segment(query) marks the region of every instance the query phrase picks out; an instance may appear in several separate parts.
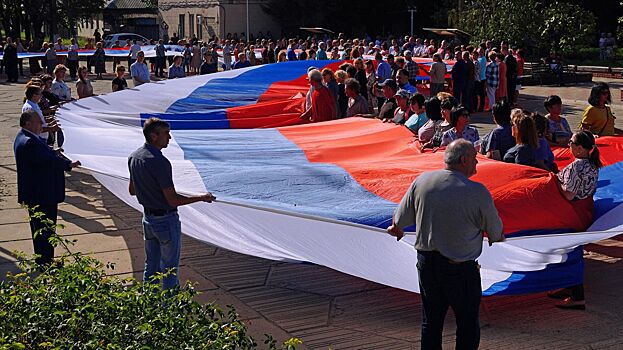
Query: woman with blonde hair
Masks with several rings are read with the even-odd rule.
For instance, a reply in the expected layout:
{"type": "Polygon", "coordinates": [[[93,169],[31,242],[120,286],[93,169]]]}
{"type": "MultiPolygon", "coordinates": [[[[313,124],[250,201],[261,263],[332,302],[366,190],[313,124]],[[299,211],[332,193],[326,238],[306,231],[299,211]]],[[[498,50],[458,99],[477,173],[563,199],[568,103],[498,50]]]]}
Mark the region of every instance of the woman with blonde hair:
{"type": "Polygon", "coordinates": [[[283,51],[280,51],[277,58],[277,62],[287,62],[287,57],[286,52],[282,50],[283,51]]]}
{"type": "Polygon", "coordinates": [[[340,69],[335,72],[335,76],[338,87],[338,96],[337,100],[338,108],[337,113],[338,111],[338,118],[341,118],[345,117],[348,106],[348,97],[345,92],[345,82],[348,77],[346,71],[340,69]]]}

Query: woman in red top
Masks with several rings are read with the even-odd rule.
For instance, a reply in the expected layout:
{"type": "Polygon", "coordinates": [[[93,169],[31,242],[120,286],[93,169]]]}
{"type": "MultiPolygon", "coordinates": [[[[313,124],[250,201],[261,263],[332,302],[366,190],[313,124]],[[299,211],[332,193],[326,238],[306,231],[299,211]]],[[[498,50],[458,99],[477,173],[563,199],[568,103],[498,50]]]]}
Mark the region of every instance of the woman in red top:
{"type": "Polygon", "coordinates": [[[504,61],[504,54],[498,53],[496,57],[496,61],[499,67],[499,85],[496,91],[496,101],[502,100],[508,97],[510,92],[507,91],[507,80],[506,75],[507,67],[504,61]]]}
{"type": "Polygon", "coordinates": [[[322,75],[320,71],[316,69],[312,69],[308,74],[309,83],[313,88],[311,107],[304,112],[300,117],[304,120],[312,122],[318,122],[332,120],[336,118],[336,103],[332,93],[330,91],[322,82],[322,75]]]}
{"type": "Polygon", "coordinates": [[[516,51],[517,71],[517,79],[516,90],[514,93],[512,103],[513,101],[513,105],[517,105],[517,101],[521,88],[522,90],[521,82],[523,74],[525,61],[524,54],[524,49],[520,49],[516,51]]]}

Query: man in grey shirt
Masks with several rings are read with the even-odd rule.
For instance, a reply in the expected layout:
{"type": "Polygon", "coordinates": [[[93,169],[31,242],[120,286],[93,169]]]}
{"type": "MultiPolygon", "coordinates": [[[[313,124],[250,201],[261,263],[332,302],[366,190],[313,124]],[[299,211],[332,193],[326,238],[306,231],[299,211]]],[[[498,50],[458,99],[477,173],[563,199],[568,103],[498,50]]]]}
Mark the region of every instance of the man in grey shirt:
{"type": "Polygon", "coordinates": [[[421,345],[422,349],[441,349],[442,335],[444,320],[448,307],[452,307],[457,321],[456,349],[477,349],[480,341],[479,308],[482,293],[479,267],[476,261],[482,251],[483,232],[487,233],[490,244],[504,240],[502,224],[490,193],[483,185],[468,179],[476,173],[476,150],[470,142],[459,138],[447,147],[444,154],[445,170],[423,173],[415,180],[403,198],[394,215],[392,226],[388,227],[388,233],[400,240],[404,235],[403,228],[416,224],[416,234],[417,264],[423,308],[423,315],[421,345]]]}
{"type": "Polygon", "coordinates": [[[178,206],[189,204],[201,201],[210,203],[216,198],[210,193],[198,196],[184,196],[176,192],[173,182],[171,162],[161,153],[162,149],[167,147],[170,139],[170,127],[168,123],[157,118],[151,118],[144,123],[143,133],[147,142],[128,157],[128,165],[130,174],[129,193],[137,196],[138,201],[144,208],[143,224],[146,256],[144,275],[144,282],[153,282],[152,277],[158,273],[173,272],[162,279],[163,289],[169,289],[177,287],[179,283],[177,272],[179,264],[181,245],[181,225],[177,211],[178,206]]]}

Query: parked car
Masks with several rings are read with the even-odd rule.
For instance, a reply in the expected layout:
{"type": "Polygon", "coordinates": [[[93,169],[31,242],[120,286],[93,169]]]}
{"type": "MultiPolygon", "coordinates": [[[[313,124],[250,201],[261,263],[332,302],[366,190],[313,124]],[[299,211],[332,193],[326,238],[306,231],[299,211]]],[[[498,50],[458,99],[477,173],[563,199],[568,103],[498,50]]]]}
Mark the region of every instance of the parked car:
{"type": "Polygon", "coordinates": [[[148,39],[138,34],[132,33],[118,33],[116,34],[109,34],[104,37],[105,47],[108,48],[112,47],[114,45],[115,41],[119,40],[120,45],[125,45],[125,40],[130,39],[131,41],[136,40],[139,45],[145,45],[149,43],[148,39]]]}

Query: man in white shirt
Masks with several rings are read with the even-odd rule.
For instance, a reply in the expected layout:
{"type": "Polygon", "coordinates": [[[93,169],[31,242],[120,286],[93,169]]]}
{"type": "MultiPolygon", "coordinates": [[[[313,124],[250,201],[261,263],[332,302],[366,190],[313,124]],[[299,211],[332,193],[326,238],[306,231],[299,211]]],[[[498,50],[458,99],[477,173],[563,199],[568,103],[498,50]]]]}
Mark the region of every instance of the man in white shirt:
{"type": "Polygon", "coordinates": [[[139,50],[136,55],[137,60],[130,68],[131,73],[134,84],[135,87],[150,82],[150,74],[149,69],[144,62],[144,52],[139,50]]]}
{"type": "MultiPolygon", "coordinates": [[[[141,52],[141,47],[137,42],[136,40],[133,40],[133,44],[130,46],[129,59],[129,63],[130,67],[136,62],[137,58],[137,54],[140,50],[141,52]]],[[[132,76],[132,73],[130,69],[130,73],[132,76]]]]}
{"type": "Polygon", "coordinates": [[[57,132],[59,128],[55,121],[54,121],[49,124],[47,123],[42,111],[38,105],[40,101],[42,95],[40,87],[35,86],[31,86],[26,89],[26,100],[22,108],[22,113],[29,111],[35,112],[39,117],[41,121],[42,125],[41,132],[37,135],[47,143],[48,138],[50,133],[57,132]]]}

